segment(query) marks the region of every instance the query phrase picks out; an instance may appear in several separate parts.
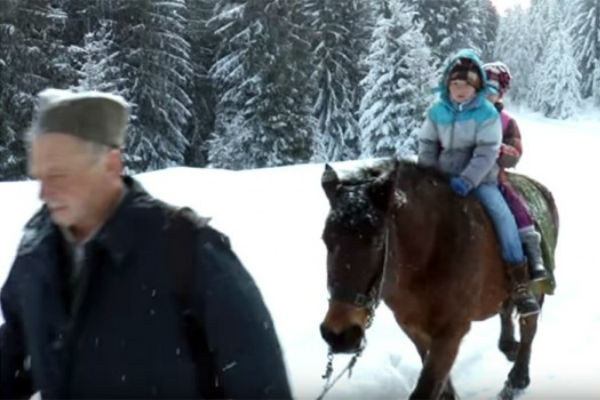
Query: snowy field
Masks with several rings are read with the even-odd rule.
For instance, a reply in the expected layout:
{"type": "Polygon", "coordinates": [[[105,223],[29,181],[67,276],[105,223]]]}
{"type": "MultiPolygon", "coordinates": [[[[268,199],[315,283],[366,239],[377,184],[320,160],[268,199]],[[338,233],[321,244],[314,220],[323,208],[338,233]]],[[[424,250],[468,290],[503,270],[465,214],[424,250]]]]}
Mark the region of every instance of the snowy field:
{"type": "MultiPolygon", "coordinates": [[[[295,396],[301,399],[314,399],[322,390],[327,349],[317,329],[328,307],[325,280],[325,248],[319,238],[329,206],[319,184],[323,165],[303,165],[292,167],[234,172],[227,171],[177,168],[137,176],[151,193],[174,204],[193,206],[200,214],[213,217],[212,224],[230,236],[234,248],[259,285],[276,323],[295,396]]],[[[600,395],[600,304],[597,287],[600,283],[600,258],[596,253],[599,235],[595,234],[600,223],[597,157],[600,150],[600,114],[592,114],[566,121],[548,120],[536,114],[521,112],[516,114],[524,137],[524,156],[517,170],[543,182],[554,193],[561,219],[557,253],[557,294],[546,299],[532,353],[531,384],[521,399],[599,399],[600,395]]],[[[406,398],[416,383],[420,367],[418,355],[385,306],[380,306],[373,325],[367,332],[368,344],[350,379],[343,377],[325,399],[373,399],[406,398]]],[[[499,318],[495,317],[475,324],[464,340],[452,372],[455,387],[462,399],[493,399],[501,388],[511,366],[496,348],[499,332],[499,318]]],[[[19,241],[21,227],[38,206],[36,182],[0,183],[0,218],[3,222],[0,228],[0,282],[4,281],[19,241]]],[[[337,372],[347,364],[348,356],[336,356],[334,367],[337,372]]]]}

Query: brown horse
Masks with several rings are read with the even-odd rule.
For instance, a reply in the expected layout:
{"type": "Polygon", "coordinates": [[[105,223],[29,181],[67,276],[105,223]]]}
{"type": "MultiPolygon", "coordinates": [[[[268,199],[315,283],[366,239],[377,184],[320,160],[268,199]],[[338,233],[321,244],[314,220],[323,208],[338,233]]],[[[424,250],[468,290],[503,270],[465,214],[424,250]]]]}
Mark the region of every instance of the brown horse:
{"type": "MultiPolygon", "coordinates": [[[[482,320],[501,312],[502,324],[499,347],[514,364],[504,390],[525,388],[529,383],[529,358],[537,324],[537,315],[520,319],[521,343],[514,340],[508,278],[492,224],[480,204],[470,196],[464,199],[457,196],[448,188],[448,177],[432,169],[418,166],[413,163],[387,160],[376,166],[361,168],[353,176],[341,177],[327,164],[322,177],[322,185],[331,206],[322,237],[327,248],[327,281],[330,297],[329,307],[320,331],[333,353],[344,352],[349,353],[358,352],[362,345],[365,333],[380,298],[391,309],[398,324],[414,343],[423,363],[421,373],[410,399],[454,399],[456,395],[449,377],[461,340],[469,330],[472,321],[482,320]]],[[[558,223],[556,209],[549,191],[542,190],[555,227],[558,223]]]]}

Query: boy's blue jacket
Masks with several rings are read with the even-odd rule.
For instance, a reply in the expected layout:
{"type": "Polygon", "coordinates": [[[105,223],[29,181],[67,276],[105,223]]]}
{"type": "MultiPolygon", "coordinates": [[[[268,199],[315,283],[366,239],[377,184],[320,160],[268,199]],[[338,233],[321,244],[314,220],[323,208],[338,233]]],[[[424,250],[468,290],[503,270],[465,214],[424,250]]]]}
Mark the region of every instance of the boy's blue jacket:
{"type": "Polygon", "coordinates": [[[472,183],[474,187],[483,182],[497,182],[498,172],[497,159],[502,141],[501,122],[497,111],[491,102],[486,99],[486,75],[481,62],[475,53],[470,50],[462,50],[450,59],[444,71],[438,90],[440,94],[440,98],[429,110],[425,121],[419,133],[419,142],[418,159],[420,164],[434,166],[443,171],[453,175],[458,175],[472,183]],[[447,84],[447,80],[449,73],[459,58],[468,58],[474,61],[479,68],[483,80],[482,88],[477,92],[476,97],[466,104],[458,104],[450,100],[450,96],[447,84]]]}

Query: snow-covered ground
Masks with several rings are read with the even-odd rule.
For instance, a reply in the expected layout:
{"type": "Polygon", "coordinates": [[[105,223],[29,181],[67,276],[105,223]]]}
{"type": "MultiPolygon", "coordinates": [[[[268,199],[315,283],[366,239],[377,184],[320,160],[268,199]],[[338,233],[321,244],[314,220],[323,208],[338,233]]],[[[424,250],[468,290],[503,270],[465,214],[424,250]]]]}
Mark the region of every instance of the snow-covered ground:
{"type": "MultiPolygon", "coordinates": [[[[320,336],[318,327],[328,306],[325,280],[325,249],[319,238],[329,206],[319,184],[323,165],[302,165],[291,167],[237,172],[181,168],[159,171],[138,176],[146,188],[156,196],[175,204],[193,206],[200,214],[213,217],[213,225],[228,234],[236,251],[259,285],[276,323],[295,396],[302,399],[315,398],[322,389],[327,349],[320,336]]],[[[531,384],[521,398],[526,399],[598,399],[600,394],[600,309],[596,287],[600,282],[600,264],[596,252],[599,236],[594,233],[599,225],[597,159],[600,149],[600,114],[588,114],[576,120],[561,121],[549,120],[530,112],[518,112],[517,116],[524,138],[525,154],[517,170],[539,179],[553,192],[560,212],[561,222],[557,253],[557,292],[546,299],[533,349],[531,365],[531,384]]],[[[396,324],[386,307],[378,308],[374,324],[367,332],[368,346],[353,371],[351,379],[343,377],[325,398],[362,399],[406,398],[415,384],[420,368],[420,361],[412,345],[396,324]]],[[[499,318],[495,317],[475,324],[464,340],[452,372],[455,387],[462,399],[493,399],[502,386],[511,365],[496,348],[499,331],[499,318]]],[[[0,244],[0,282],[4,281],[19,240],[21,227],[39,204],[37,200],[37,184],[33,182],[0,183],[0,244]]],[[[337,372],[349,361],[348,356],[336,356],[334,367],[337,372]]]]}

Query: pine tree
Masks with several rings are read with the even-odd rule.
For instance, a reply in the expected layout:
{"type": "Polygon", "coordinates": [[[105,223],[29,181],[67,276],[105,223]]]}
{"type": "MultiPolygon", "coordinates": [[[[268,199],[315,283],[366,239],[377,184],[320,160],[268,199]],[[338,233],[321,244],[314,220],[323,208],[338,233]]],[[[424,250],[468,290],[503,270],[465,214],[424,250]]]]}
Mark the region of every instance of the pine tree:
{"type": "Polygon", "coordinates": [[[481,50],[481,58],[486,62],[493,60],[494,48],[499,25],[499,15],[491,0],[475,0],[474,5],[474,11],[481,35],[481,36],[474,38],[475,46],[481,50]]]}
{"type": "Polygon", "coordinates": [[[362,48],[365,42],[365,34],[364,17],[368,14],[364,8],[366,3],[358,0],[307,0],[306,12],[313,17],[310,25],[315,33],[313,47],[313,57],[315,64],[315,71],[310,79],[317,84],[317,93],[314,105],[314,114],[318,121],[313,153],[313,161],[324,161],[352,159],[359,157],[359,129],[355,111],[360,98],[356,89],[363,76],[359,61],[362,54],[367,50],[362,48]]]}
{"type": "Polygon", "coordinates": [[[422,24],[414,24],[413,19],[414,10],[401,2],[384,0],[384,7],[375,27],[369,55],[365,59],[370,71],[360,85],[366,90],[360,106],[361,152],[362,157],[396,156],[401,157],[416,153],[416,144],[415,135],[424,118],[425,111],[432,100],[430,89],[434,86],[435,72],[430,51],[421,32],[422,24]]]}
{"type": "Polygon", "coordinates": [[[209,159],[212,166],[240,169],[282,165],[308,161],[310,156],[313,122],[308,101],[308,79],[298,65],[309,57],[308,48],[298,35],[291,13],[292,8],[287,1],[259,0],[250,0],[243,4],[235,2],[222,2],[218,7],[219,12],[214,21],[221,38],[222,45],[217,50],[217,60],[210,71],[218,96],[214,136],[210,143],[209,159]]]}
{"type": "Polygon", "coordinates": [[[118,91],[127,94],[126,98],[132,106],[131,124],[126,142],[126,164],[134,171],[152,170],[175,165],[182,165],[189,142],[184,135],[191,114],[188,110],[192,102],[187,92],[187,86],[192,75],[192,68],[190,62],[190,44],[183,38],[186,21],[187,10],[184,0],[172,0],[167,2],[156,0],[112,0],[104,5],[104,10],[108,15],[108,19],[114,21],[113,39],[119,51],[115,59],[123,79],[118,86],[118,91]]]}
{"type": "Polygon", "coordinates": [[[189,124],[185,133],[189,145],[185,155],[185,165],[202,167],[207,165],[208,161],[209,137],[214,127],[216,100],[213,86],[208,71],[213,62],[218,41],[217,36],[209,29],[208,22],[212,16],[214,0],[187,0],[186,2],[189,12],[189,22],[186,32],[186,38],[189,42],[191,47],[190,57],[191,55],[192,74],[190,78],[187,92],[190,96],[192,103],[189,109],[192,115],[189,120],[189,124]]]}
{"type": "Polygon", "coordinates": [[[578,0],[575,5],[575,22],[573,25],[573,33],[575,52],[582,76],[582,93],[583,97],[588,97],[593,96],[597,104],[600,104],[600,92],[598,91],[600,84],[598,78],[600,75],[600,0],[578,0]]]}
{"type": "Polygon", "coordinates": [[[63,10],[52,6],[52,2],[48,0],[4,0],[0,7],[0,160],[0,175],[2,179],[16,179],[26,176],[26,156],[23,135],[30,123],[36,99],[36,93],[49,86],[59,86],[65,83],[68,67],[60,56],[65,53],[59,34],[66,18],[63,10]]]}
{"type": "MultiPolygon", "coordinates": [[[[570,65],[574,56],[572,39],[570,35],[570,14],[569,9],[563,0],[534,1],[529,11],[528,25],[537,27],[530,30],[529,41],[530,60],[534,61],[527,98],[528,106],[537,111],[542,111],[548,115],[553,113],[550,109],[555,107],[547,104],[559,104],[555,99],[548,100],[549,81],[547,83],[548,71],[544,69],[552,66],[554,62],[563,57],[561,61],[562,65],[570,65]],[[568,53],[562,55],[554,54],[559,49],[568,50],[568,53]],[[555,40],[561,39],[561,43],[550,42],[551,38],[555,40]]],[[[576,81],[580,83],[580,76],[576,81]]],[[[578,72],[576,67],[574,72],[578,72]]]]}
{"type": "Polygon", "coordinates": [[[79,47],[71,46],[70,50],[72,53],[77,52],[79,56],[83,58],[83,62],[78,71],[78,80],[76,85],[72,88],[76,91],[85,90],[95,90],[108,92],[116,94],[125,94],[119,92],[118,87],[126,85],[123,79],[119,77],[120,70],[116,60],[119,55],[119,53],[115,46],[113,39],[112,27],[113,23],[107,20],[101,20],[96,31],[86,33],[83,38],[83,47],[79,47]]]}
{"type": "Polygon", "coordinates": [[[483,37],[481,23],[476,12],[475,0],[409,0],[410,4],[414,5],[417,12],[415,18],[424,24],[424,31],[430,47],[439,63],[458,50],[464,48],[471,48],[480,53],[481,49],[478,45],[478,38],[483,37]]]}
{"type": "Polygon", "coordinates": [[[535,75],[538,80],[535,100],[539,102],[540,108],[546,117],[565,119],[571,117],[581,105],[580,88],[581,75],[578,70],[568,26],[562,22],[549,38],[549,45],[542,57],[544,62],[538,67],[535,75]]]}
{"type": "Polygon", "coordinates": [[[534,73],[535,63],[532,54],[534,54],[533,44],[530,25],[530,16],[521,7],[517,7],[508,11],[501,21],[499,28],[495,46],[494,59],[504,62],[510,69],[512,77],[510,90],[508,93],[509,98],[516,102],[526,102],[532,91],[535,80],[534,73]]]}

